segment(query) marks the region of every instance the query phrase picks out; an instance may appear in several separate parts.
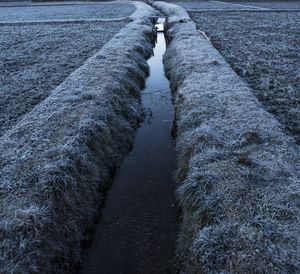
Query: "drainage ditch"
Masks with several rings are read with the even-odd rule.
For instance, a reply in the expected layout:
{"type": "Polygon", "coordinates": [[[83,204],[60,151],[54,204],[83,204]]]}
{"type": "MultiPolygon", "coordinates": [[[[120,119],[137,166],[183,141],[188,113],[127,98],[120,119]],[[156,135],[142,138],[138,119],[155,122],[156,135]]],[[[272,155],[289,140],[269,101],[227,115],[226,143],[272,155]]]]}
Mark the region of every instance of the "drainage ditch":
{"type": "Polygon", "coordinates": [[[173,181],[173,173],[175,166],[175,145],[171,135],[174,113],[174,107],[172,103],[172,96],[168,81],[165,76],[162,59],[166,48],[165,38],[162,29],[163,19],[159,18],[157,27],[158,31],[157,41],[154,51],[154,55],[147,61],[150,68],[150,74],[146,81],[145,88],[142,92],[142,101],[146,114],[145,120],[137,131],[133,149],[124,161],[114,178],[112,185],[107,194],[107,200],[101,211],[101,218],[97,227],[93,242],[83,261],[81,274],[101,273],[109,274],[128,273],[174,273],[176,239],[179,227],[178,215],[175,198],[175,185],[173,181]]]}

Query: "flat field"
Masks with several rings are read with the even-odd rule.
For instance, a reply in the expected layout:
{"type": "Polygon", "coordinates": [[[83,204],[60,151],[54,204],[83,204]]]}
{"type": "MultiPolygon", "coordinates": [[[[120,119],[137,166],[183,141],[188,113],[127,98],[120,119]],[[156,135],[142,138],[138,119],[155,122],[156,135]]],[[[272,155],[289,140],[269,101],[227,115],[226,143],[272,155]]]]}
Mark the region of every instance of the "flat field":
{"type": "Polygon", "coordinates": [[[216,1],[209,1],[201,2],[203,1],[198,2],[186,1],[177,1],[173,3],[177,5],[178,5],[188,10],[211,10],[220,9],[224,10],[241,9],[249,9],[249,8],[253,9],[257,9],[256,7],[252,7],[242,6],[238,4],[232,3],[224,3],[216,1]]]}
{"type": "Polygon", "coordinates": [[[24,21],[47,20],[56,20],[87,19],[104,19],[119,18],[128,16],[133,13],[135,9],[134,5],[124,4],[100,4],[62,5],[49,5],[47,6],[43,5],[37,6],[15,7],[0,7],[0,21],[24,21]]]}
{"type": "Polygon", "coordinates": [[[272,9],[300,9],[300,1],[228,1],[228,2],[236,4],[252,6],[265,8],[272,9]]]}
{"type": "MultiPolygon", "coordinates": [[[[85,62],[85,60],[94,54],[116,34],[130,20],[122,20],[111,22],[89,22],[28,24],[24,23],[18,24],[0,24],[0,88],[0,136],[17,123],[22,116],[32,110],[35,106],[46,98],[53,89],[66,79],[68,75],[85,62]]],[[[20,9],[19,17],[14,16],[14,20],[19,20],[26,17],[32,9],[36,12],[35,7],[25,7],[23,15],[20,9]]],[[[119,16],[130,15],[134,9],[132,5],[127,5],[127,11],[120,6],[120,11],[119,16]]],[[[62,19],[61,14],[66,9],[84,7],[83,5],[74,7],[70,6],[64,6],[50,7],[61,11],[57,18],[62,19]]],[[[107,6],[103,5],[95,5],[96,8],[101,7],[103,15],[107,17],[107,6]]],[[[4,9],[0,7],[0,17],[4,18],[4,9]]],[[[37,7],[39,8],[48,12],[48,7],[37,7]]],[[[117,12],[115,10],[112,16],[116,16],[117,12]]]]}
{"type": "Polygon", "coordinates": [[[300,41],[300,12],[212,12],[203,13],[199,12],[190,12],[190,16],[196,23],[199,29],[206,32],[212,43],[221,53],[234,70],[252,87],[254,92],[267,110],[275,115],[278,119],[290,132],[299,137],[300,131],[300,127],[299,123],[300,119],[299,107],[300,103],[300,93],[299,89],[300,83],[300,55],[299,51],[300,41]]]}
{"type": "Polygon", "coordinates": [[[233,10],[254,9],[289,9],[291,10],[296,9],[300,9],[300,1],[229,1],[186,1],[182,0],[180,1],[168,1],[180,6],[188,10],[217,10],[221,9],[225,11],[228,10],[233,10]]]}

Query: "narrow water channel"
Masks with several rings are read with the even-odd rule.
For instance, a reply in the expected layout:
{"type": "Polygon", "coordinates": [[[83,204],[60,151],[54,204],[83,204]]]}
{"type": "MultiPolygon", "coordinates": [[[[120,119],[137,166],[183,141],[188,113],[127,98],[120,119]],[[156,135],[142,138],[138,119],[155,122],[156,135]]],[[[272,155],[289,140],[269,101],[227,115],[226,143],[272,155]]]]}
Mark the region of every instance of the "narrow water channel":
{"type": "Polygon", "coordinates": [[[101,216],[92,245],[83,262],[81,273],[86,274],[100,273],[105,274],[117,274],[122,273],[126,274],[145,273],[153,274],[166,273],[175,273],[173,268],[176,240],[178,229],[178,221],[174,193],[176,188],[172,179],[175,163],[175,147],[171,135],[174,112],[169,85],[169,81],[165,78],[162,58],[166,48],[164,33],[159,31],[153,57],[149,59],[150,74],[146,81],[145,88],[142,92],[142,102],[147,114],[136,135],[133,149],[123,163],[120,169],[115,176],[111,187],[107,194],[107,200],[101,212],[101,216]]]}

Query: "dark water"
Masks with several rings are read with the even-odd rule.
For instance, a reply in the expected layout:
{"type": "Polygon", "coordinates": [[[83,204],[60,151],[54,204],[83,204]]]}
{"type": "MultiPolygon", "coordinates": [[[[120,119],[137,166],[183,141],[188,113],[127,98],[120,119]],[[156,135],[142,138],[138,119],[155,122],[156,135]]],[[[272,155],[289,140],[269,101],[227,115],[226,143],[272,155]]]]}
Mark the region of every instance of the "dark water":
{"type": "Polygon", "coordinates": [[[174,258],[176,239],[178,228],[178,219],[174,195],[175,187],[171,177],[174,169],[175,149],[171,134],[174,112],[174,108],[171,101],[171,94],[168,81],[165,77],[162,61],[162,57],[165,51],[165,41],[163,33],[158,33],[157,45],[154,50],[154,55],[148,62],[150,69],[150,75],[147,79],[145,88],[142,92],[142,102],[147,113],[147,117],[137,132],[133,149],[122,165],[115,177],[108,193],[105,206],[102,210],[94,241],[84,260],[81,273],[85,274],[100,273],[116,274],[123,273],[129,274],[140,273],[174,273],[174,258]]]}

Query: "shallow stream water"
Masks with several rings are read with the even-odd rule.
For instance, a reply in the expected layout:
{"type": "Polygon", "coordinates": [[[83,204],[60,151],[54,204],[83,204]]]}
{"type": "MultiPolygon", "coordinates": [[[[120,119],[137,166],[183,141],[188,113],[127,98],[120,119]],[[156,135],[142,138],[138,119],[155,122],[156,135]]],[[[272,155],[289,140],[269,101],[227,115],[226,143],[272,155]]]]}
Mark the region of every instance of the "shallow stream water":
{"type": "Polygon", "coordinates": [[[166,47],[164,33],[159,31],[153,57],[149,59],[150,74],[146,81],[145,88],[142,92],[142,103],[147,114],[136,135],[133,149],[124,161],[114,178],[112,185],[107,194],[107,199],[104,207],[101,211],[101,218],[97,228],[94,240],[83,262],[81,273],[86,274],[101,273],[105,274],[164,273],[174,273],[175,249],[178,226],[178,212],[175,203],[175,185],[172,179],[175,163],[175,146],[171,135],[174,113],[174,107],[172,103],[172,97],[169,85],[169,81],[165,78],[162,60],[166,47]]]}

